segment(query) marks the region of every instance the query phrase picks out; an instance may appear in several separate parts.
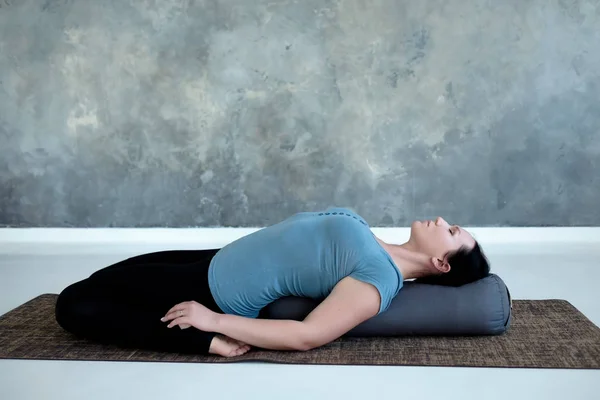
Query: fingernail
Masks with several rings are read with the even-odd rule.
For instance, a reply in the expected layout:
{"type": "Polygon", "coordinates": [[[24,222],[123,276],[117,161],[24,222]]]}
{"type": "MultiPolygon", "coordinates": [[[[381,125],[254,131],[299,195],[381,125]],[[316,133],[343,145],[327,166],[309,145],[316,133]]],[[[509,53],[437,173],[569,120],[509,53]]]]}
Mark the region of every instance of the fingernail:
{"type": "Polygon", "coordinates": [[[161,321],[164,321],[166,319],[163,317],[162,316],[161,321]]]}

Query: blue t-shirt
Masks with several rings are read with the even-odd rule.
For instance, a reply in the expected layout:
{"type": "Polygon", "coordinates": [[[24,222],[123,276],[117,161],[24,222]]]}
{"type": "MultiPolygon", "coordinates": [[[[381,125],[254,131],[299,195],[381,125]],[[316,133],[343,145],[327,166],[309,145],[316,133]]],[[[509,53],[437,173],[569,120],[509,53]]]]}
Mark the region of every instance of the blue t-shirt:
{"type": "Polygon", "coordinates": [[[209,286],[216,303],[225,313],[256,318],[262,308],[281,297],[292,296],[305,297],[321,300],[328,296],[339,281],[349,276],[376,286],[381,298],[379,314],[386,310],[403,285],[403,279],[399,270],[389,255],[377,241],[364,219],[349,209],[335,207],[319,212],[301,212],[273,225],[247,235],[229,244],[218,251],[211,261],[209,269],[209,286]]]}

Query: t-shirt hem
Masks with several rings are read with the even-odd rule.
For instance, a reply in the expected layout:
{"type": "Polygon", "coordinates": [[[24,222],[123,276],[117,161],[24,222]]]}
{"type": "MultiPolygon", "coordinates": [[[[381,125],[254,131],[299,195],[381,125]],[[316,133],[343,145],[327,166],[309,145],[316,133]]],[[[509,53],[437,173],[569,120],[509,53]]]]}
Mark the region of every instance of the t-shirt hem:
{"type": "Polygon", "coordinates": [[[209,289],[214,300],[218,307],[222,310],[224,314],[234,314],[224,303],[217,294],[218,292],[217,288],[215,287],[216,283],[216,278],[215,280],[214,274],[213,263],[216,257],[215,255],[211,261],[209,266],[208,277],[208,283],[209,289]]]}

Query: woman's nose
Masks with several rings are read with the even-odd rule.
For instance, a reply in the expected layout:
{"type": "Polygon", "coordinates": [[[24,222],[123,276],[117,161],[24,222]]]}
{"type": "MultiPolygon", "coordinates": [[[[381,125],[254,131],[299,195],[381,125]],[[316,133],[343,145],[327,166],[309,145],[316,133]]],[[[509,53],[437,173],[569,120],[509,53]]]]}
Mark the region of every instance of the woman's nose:
{"type": "Polygon", "coordinates": [[[437,220],[436,218],[435,224],[439,226],[447,224],[445,220],[441,217],[437,217],[437,220]]]}

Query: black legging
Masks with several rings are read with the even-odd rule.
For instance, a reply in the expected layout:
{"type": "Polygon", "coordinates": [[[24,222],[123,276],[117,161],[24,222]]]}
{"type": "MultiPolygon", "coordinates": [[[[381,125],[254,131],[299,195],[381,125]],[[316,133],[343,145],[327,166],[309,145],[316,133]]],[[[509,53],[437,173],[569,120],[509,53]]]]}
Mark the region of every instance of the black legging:
{"type": "Polygon", "coordinates": [[[210,292],[208,284],[208,269],[210,261],[218,249],[209,250],[178,250],[155,252],[130,258],[95,272],[88,278],[67,287],[59,296],[55,310],[57,322],[66,330],[78,336],[107,344],[113,344],[125,347],[173,352],[208,354],[210,344],[215,334],[201,331],[191,327],[183,330],[178,327],[167,328],[168,323],[159,321],[169,309],[181,302],[194,300],[214,311],[222,313],[210,292]]]}

